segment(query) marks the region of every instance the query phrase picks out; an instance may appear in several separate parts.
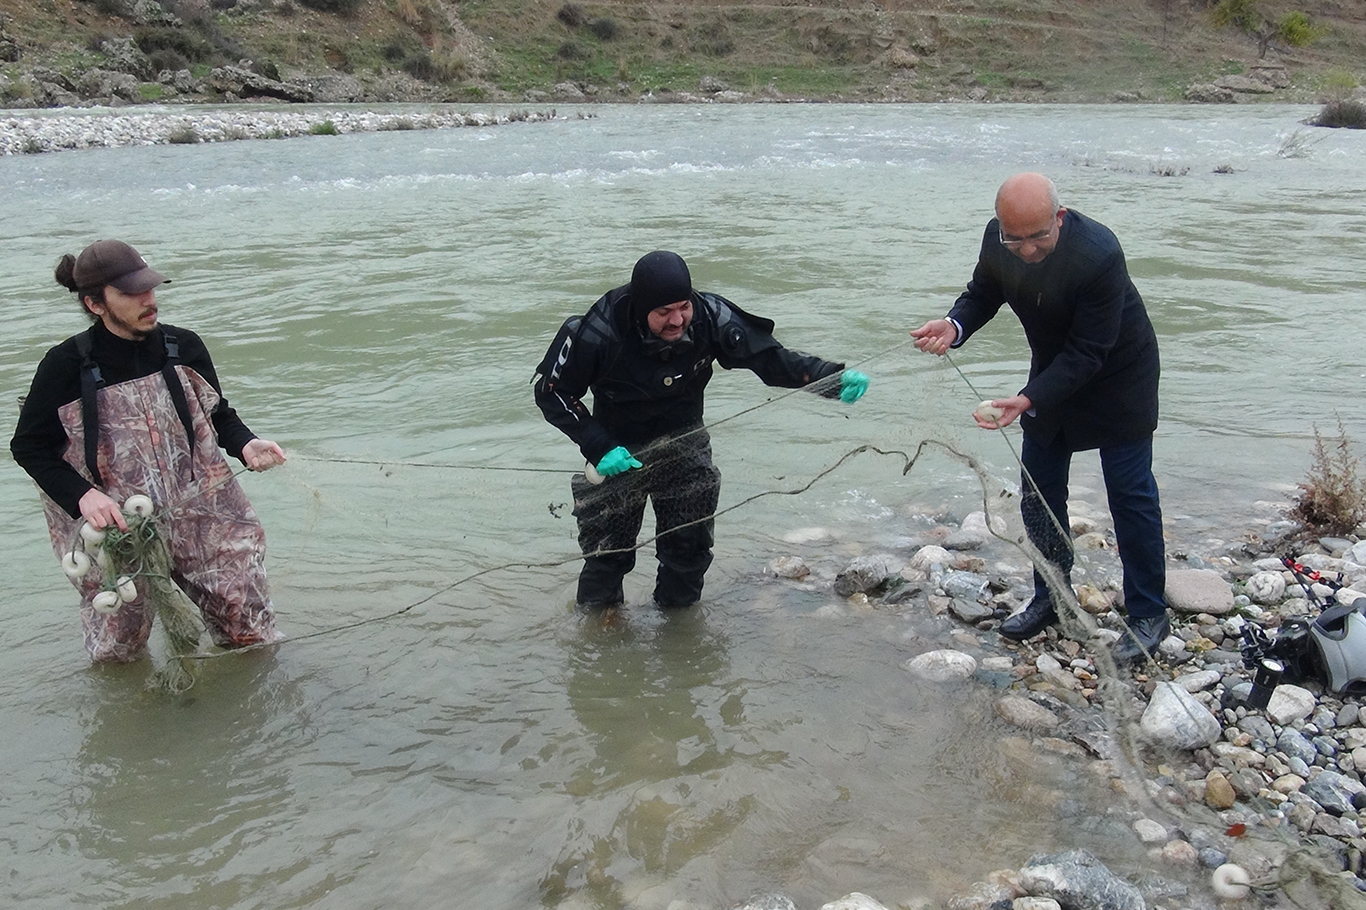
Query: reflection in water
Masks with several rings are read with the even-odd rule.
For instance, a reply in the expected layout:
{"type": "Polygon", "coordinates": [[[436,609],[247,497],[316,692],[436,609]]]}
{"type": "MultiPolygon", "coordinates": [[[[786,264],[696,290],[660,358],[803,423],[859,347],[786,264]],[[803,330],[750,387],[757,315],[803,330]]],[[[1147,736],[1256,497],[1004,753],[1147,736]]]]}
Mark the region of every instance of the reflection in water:
{"type": "Polygon", "coordinates": [[[308,866],[307,856],[279,857],[280,866],[241,869],[241,851],[268,838],[273,827],[287,815],[292,790],[289,768],[280,764],[262,733],[282,713],[291,713],[303,700],[295,684],[279,682],[274,655],[262,652],[244,658],[211,663],[192,692],[176,700],[144,691],[145,673],[101,673],[101,699],[78,755],[82,782],[72,836],[81,852],[110,870],[99,884],[99,906],[157,907],[151,893],[173,902],[192,893],[198,906],[233,906],[262,886],[308,866]]]}
{"type": "Polygon", "coordinates": [[[580,801],[567,844],[541,883],[542,902],[553,907],[568,894],[584,889],[598,907],[627,906],[622,879],[641,870],[656,877],[674,873],[696,857],[707,854],[735,830],[754,808],[749,795],[716,800],[716,784],[733,763],[742,762],[754,769],[781,761],[784,755],[746,749],[741,685],[730,679],[726,638],[708,624],[704,608],[658,610],[644,607],[583,614],[569,646],[570,672],[567,688],[571,709],[592,743],[585,760],[568,773],[565,789],[580,801]]]}

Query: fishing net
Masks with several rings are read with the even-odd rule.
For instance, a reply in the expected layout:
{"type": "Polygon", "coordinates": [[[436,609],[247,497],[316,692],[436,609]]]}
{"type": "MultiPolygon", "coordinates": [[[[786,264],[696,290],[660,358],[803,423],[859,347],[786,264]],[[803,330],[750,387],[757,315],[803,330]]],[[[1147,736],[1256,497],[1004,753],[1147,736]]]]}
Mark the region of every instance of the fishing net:
{"type": "Polygon", "coordinates": [[[63,562],[68,574],[78,581],[87,572],[96,571],[101,590],[91,599],[94,611],[109,616],[124,610],[150,610],[158,620],[165,642],[164,664],[149,678],[149,688],[168,694],[181,694],[195,683],[197,662],[190,657],[197,652],[204,625],[195,607],[172,579],[173,566],[162,528],[153,515],[151,501],[145,497],[130,497],[126,531],[113,526],[99,532],[83,524],[63,562]]]}

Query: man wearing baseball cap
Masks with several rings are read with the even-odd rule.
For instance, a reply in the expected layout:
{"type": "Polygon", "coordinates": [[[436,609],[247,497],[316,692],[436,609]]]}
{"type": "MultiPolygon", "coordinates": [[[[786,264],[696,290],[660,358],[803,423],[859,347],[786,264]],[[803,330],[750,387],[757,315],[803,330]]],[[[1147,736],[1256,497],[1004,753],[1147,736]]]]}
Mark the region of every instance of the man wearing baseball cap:
{"type": "MultiPolygon", "coordinates": [[[[286,461],[280,445],[253,435],[226,401],[206,346],[195,332],[159,322],[155,289],[169,280],[149,266],[135,248],[120,240],[99,240],[76,256],[64,255],[55,270],[56,281],[74,293],[93,326],[50,349],[39,366],[11,442],[12,455],[38,485],[53,545],[59,558],[71,552],[79,527],[86,522],[95,531],[128,527],[122,504],[135,494],[148,497],[171,557],[173,580],[198,607],[216,645],[238,647],[278,640],[264,569],[265,532],[223,455],[224,449],[252,470],[265,470],[286,461]]],[[[147,605],[144,579],[134,579],[138,594],[111,609],[106,601],[97,609],[95,596],[111,586],[98,565],[73,580],[81,594],[86,646],[95,661],[128,661],[140,656],[150,634],[153,610],[147,605]]]]}

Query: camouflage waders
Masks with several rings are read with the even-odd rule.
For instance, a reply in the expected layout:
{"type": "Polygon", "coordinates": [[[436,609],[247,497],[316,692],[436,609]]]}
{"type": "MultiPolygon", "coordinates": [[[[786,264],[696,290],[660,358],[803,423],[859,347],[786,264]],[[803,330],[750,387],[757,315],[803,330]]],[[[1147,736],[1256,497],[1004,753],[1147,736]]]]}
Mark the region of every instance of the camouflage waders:
{"type": "MultiPolygon", "coordinates": [[[[171,556],[173,580],[199,609],[216,645],[236,647],[278,640],[263,563],[265,550],[264,530],[219,447],[209,416],[220,398],[211,385],[190,368],[178,364],[173,368],[184,388],[195,439],[193,451],[162,372],[98,389],[98,471],[104,482],[100,489],[120,504],[138,492],[152,498],[155,518],[171,556]]],[[[104,582],[99,567],[95,565],[75,585],[82,595],[81,613],[87,649],[94,661],[129,661],[136,658],[147,644],[155,611],[146,601],[146,583],[138,580],[138,597],[107,616],[94,611],[92,601],[104,582]]],[[[85,444],[81,400],[63,405],[57,412],[70,440],[63,458],[88,480],[93,479],[83,457],[85,444]]],[[[82,519],[73,519],[46,495],[41,496],[53,546],[59,558],[70,550],[82,519]]]]}

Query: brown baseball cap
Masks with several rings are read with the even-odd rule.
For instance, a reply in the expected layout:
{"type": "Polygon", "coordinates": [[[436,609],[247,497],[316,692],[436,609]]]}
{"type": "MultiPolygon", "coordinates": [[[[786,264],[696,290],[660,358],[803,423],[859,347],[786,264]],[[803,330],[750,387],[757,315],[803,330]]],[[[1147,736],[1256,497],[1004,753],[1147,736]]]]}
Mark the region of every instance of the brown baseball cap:
{"type": "Polygon", "coordinates": [[[73,273],[73,279],[78,288],[85,289],[99,288],[109,285],[126,294],[142,294],[169,280],[151,268],[134,248],[128,244],[117,240],[100,240],[86,247],[77,258],[73,273]]]}

